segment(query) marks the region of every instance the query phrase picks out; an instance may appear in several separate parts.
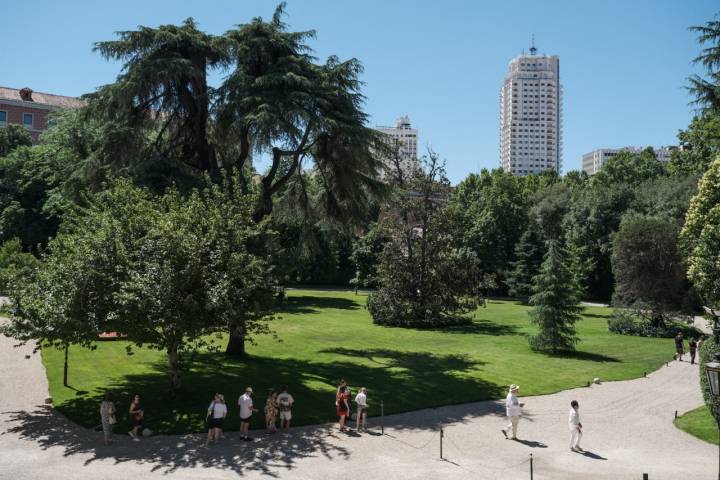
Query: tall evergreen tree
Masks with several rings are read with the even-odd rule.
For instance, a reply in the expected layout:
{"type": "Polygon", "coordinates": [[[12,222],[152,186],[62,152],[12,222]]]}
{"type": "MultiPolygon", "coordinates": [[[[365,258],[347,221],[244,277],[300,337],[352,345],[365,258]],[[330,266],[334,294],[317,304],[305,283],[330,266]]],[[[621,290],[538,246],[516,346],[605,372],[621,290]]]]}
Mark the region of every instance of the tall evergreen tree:
{"type": "Polygon", "coordinates": [[[569,255],[566,249],[558,240],[550,240],[547,244],[547,251],[539,273],[534,279],[533,292],[530,302],[533,308],[530,312],[531,322],[539,326],[540,330],[538,334],[530,338],[531,348],[538,350],[548,350],[554,353],[563,350],[574,350],[576,344],[579,340],[576,334],[575,325],[576,321],[580,319],[582,308],[579,304],[580,292],[576,277],[569,265],[569,255]]]}
{"type": "Polygon", "coordinates": [[[522,298],[528,298],[532,295],[533,277],[538,274],[541,265],[543,261],[544,249],[544,242],[536,223],[532,221],[527,230],[524,232],[515,248],[516,261],[512,262],[512,269],[508,276],[507,282],[511,296],[522,298]]]}

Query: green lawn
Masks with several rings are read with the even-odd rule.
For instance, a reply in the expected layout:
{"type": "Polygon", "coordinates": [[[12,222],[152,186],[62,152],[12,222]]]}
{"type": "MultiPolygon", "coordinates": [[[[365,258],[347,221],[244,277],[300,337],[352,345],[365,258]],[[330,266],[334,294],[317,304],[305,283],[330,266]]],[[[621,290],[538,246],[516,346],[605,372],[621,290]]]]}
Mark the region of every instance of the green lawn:
{"type": "Polygon", "coordinates": [[[712,416],[707,406],[702,406],[690,411],[677,418],[674,422],[677,427],[686,432],[700,439],[718,445],[718,429],[716,421],[712,416]]]}
{"type": "MultiPolygon", "coordinates": [[[[379,414],[380,399],[384,400],[386,414],[503,397],[509,383],[521,384],[521,395],[543,394],[584,385],[595,376],[605,381],[638,377],[661,366],[672,354],[672,340],[620,336],[607,332],[608,308],[588,307],[577,329],[582,341],[572,356],[553,356],[530,351],[526,337],[534,331],[527,318],[528,307],[512,301],[492,301],[476,312],[471,326],[441,330],[417,330],[374,326],[364,305],[367,297],[350,292],[291,290],[279,318],[272,323],[278,339],[265,335],[248,348],[249,358],[243,361],[227,358],[221,353],[203,352],[187,363],[182,392],[169,392],[165,372],[165,357],[158,351],[138,350],[131,356],[127,356],[124,342],[101,342],[94,351],[71,347],[69,381],[71,388],[62,387],[63,352],[45,349],[43,356],[55,405],[60,411],[84,426],[97,425],[97,402],[107,387],[114,391],[124,413],[131,393],[141,393],[149,427],[160,432],[183,432],[202,429],[204,413],[214,391],[224,393],[232,406],[245,386],[251,385],[257,393],[256,405],[263,406],[267,389],[286,383],[295,397],[294,426],[334,420],[334,390],[339,379],[346,378],[354,388],[368,386],[371,415],[379,414]]],[[[234,406],[230,411],[228,425],[237,429],[237,412],[234,406]]]]}

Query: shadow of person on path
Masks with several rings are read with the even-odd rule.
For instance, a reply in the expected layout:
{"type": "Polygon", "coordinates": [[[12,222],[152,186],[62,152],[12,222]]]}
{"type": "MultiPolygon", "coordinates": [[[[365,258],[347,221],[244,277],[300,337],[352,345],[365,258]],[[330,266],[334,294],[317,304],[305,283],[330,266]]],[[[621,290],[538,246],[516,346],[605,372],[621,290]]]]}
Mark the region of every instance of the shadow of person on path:
{"type": "Polygon", "coordinates": [[[547,448],[549,447],[545,444],[541,442],[529,440],[521,439],[516,439],[515,441],[531,448],[547,448]]]}
{"type": "Polygon", "coordinates": [[[219,444],[204,448],[205,434],[196,434],[177,436],[160,436],[144,438],[138,443],[132,442],[119,427],[110,446],[101,445],[102,436],[96,432],[75,426],[50,407],[41,406],[31,411],[1,412],[8,427],[1,435],[14,434],[24,440],[36,442],[43,450],[62,447],[64,456],[87,455],[85,466],[95,461],[109,459],[118,464],[129,462],[147,463],[151,471],[172,473],[181,468],[194,467],[213,467],[233,471],[240,475],[247,471],[256,471],[270,477],[277,477],[281,471],[288,471],[294,468],[297,461],[303,458],[321,456],[329,460],[349,458],[348,450],[334,443],[328,427],[311,427],[294,430],[291,434],[259,438],[253,442],[243,442],[237,434],[227,434],[219,444]]]}
{"type": "Polygon", "coordinates": [[[607,460],[607,458],[601,456],[590,451],[585,450],[577,453],[581,453],[584,456],[592,459],[599,460],[607,460]]]}

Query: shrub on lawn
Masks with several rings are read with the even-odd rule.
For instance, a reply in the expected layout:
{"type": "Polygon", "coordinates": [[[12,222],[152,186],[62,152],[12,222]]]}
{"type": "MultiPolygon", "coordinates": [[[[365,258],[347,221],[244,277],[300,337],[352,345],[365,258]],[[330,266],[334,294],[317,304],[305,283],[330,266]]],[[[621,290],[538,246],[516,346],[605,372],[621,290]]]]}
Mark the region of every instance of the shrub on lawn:
{"type": "Polygon", "coordinates": [[[667,321],[664,326],[657,326],[649,319],[644,317],[633,311],[624,309],[616,309],[613,313],[608,321],[608,330],[616,334],[661,338],[673,338],[680,330],[686,338],[699,338],[703,333],[693,326],[683,322],[675,321],[667,321]]]}

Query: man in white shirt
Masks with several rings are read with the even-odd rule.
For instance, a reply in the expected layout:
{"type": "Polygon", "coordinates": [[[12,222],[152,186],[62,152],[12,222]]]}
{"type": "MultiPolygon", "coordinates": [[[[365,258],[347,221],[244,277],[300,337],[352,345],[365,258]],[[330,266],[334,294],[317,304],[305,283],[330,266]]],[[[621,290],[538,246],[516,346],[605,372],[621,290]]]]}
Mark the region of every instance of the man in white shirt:
{"type": "Polygon", "coordinates": [[[583,450],[579,444],[582,437],[582,424],[580,421],[579,408],[579,404],[575,399],[571,403],[571,409],[569,415],[570,446],[570,450],[574,452],[583,452],[583,450]]]}
{"type": "Polygon", "coordinates": [[[240,433],[243,440],[248,441],[253,440],[248,435],[249,426],[251,421],[252,413],[258,411],[253,408],[253,402],[252,397],[253,391],[251,387],[247,387],[244,394],[239,397],[238,404],[240,408],[240,433]]]}
{"type": "Polygon", "coordinates": [[[506,439],[509,438],[513,440],[517,440],[517,427],[522,411],[522,407],[524,407],[524,403],[520,403],[517,394],[520,386],[513,384],[509,388],[509,392],[506,398],[506,414],[510,422],[505,428],[501,430],[506,439]],[[512,437],[508,437],[508,430],[512,431],[512,437]]]}
{"type": "Polygon", "coordinates": [[[281,389],[281,393],[277,396],[276,401],[278,405],[279,410],[280,424],[281,429],[284,429],[289,432],[291,417],[292,419],[291,410],[292,406],[294,402],[294,398],[287,391],[287,386],[283,386],[281,389]]]}
{"type": "Polygon", "coordinates": [[[363,386],[355,397],[355,401],[357,405],[356,430],[359,431],[366,429],[366,420],[368,408],[367,401],[367,389],[363,386]]]}

